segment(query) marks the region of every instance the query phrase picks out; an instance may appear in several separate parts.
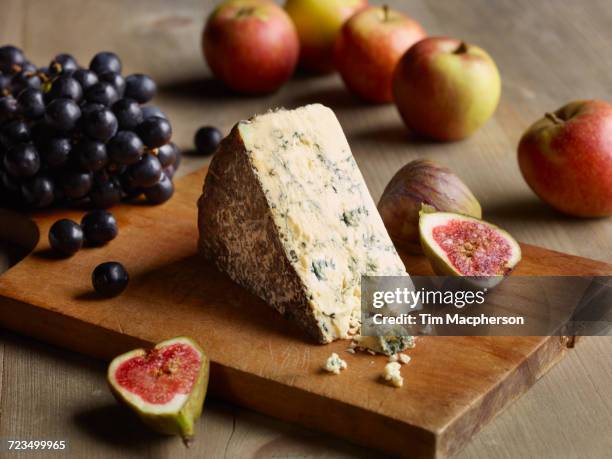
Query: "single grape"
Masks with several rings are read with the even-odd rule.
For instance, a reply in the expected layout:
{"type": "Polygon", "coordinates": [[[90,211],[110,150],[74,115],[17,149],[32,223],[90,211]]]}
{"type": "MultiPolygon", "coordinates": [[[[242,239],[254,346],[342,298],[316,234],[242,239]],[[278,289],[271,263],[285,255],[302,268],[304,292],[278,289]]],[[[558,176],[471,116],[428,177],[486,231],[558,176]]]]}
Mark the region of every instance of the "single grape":
{"type": "Polygon", "coordinates": [[[124,78],[118,73],[112,72],[108,71],[110,72],[105,72],[99,75],[99,80],[106,82],[112,85],[115,89],[119,97],[123,97],[125,90],[126,86],[126,82],[124,78]]]}
{"type": "Polygon", "coordinates": [[[144,151],[144,146],[138,135],[131,131],[120,131],[108,142],[108,150],[110,158],[118,163],[127,165],[137,163],[142,156],[144,151]]]}
{"type": "Polygon", "coordinates": [[[157,183],[151,187],[145,189],[144,192],[146,198],[149,203],[154,204],[160,204],[170,199],[174,192],[174,186],[172,180],[164,172],[157,183]]]}
{"type": "Polygon", "coordinates": [[[149,119],[147,118],[157,117],[165,119],[168,119],[167,115],[158,107],[154,106],[143,106],[142,109],[143,119],[149,119]]]}
{"type": "Polygon", "coordinates": [[[20,143],[11,148],[4,156],[3,163],[6,171],[14,177],[18,177],[25,178],[34,176],[40,168],[40,158],[34,145],[30,143],[20,143]]]}
{"type": "Polygon", "coordinates": [[[118,121],[120,130],[134,130],[143,120],[143,114],[140,106],[136,100],[124,98],[113,104],[112,109],[118,121]]]}
{"type": "Polygon", "coordinates": [[[46,107],[45,120],[50,126],[61,131],[70,131],[75,127],[81,115],[81,111],[78,105],[71,99],[55,99],[46,107]]]}
{"type": "Polygon", "coordinates": [[[59,254],[63,256],[71,256],[80,250],[83,244],[83,232],[81,227],[74,221],[67,219],[62,219],[55,222],[51,227],[49,233],[49,242],[52,249],[59,254]]]}
{"type": "Polygon", "coordinates": [[[143,74],[134,74],[127,77],[126,80],[125,97],[131,98],[142,104],[149,102],[155,95],[157,91],[157,87],[156,84],[152,78],[143,74]]]}
{"type": "Polygon", "coordinates": [[[43,94],[39,89],[29,88],[21,92],[17,100],[20,114],[25,117],[32,120],[37,119],[43,116],[45,112],[45,106],[43,94]]]}
{"type": "Polygon", "coordinates": [[[83,91],[86,91],[98,82],[99,80],[96,74],[90,70],[86,69],[78,69],[72,74],[72,78],[73,78],[80,84],[83,91]]]}
{"type": "Polygon", "coordinates": [[[108,162],[108,157],[105,144],[101,142],[84,138],[82,138],[75,147],[75,152],[79,165],[85,170],[94,172],[103,169],[108,162]]]}
{"type": "Polygon", "coordinates": [[[82,198],[88,194],[92,188],[93,182],[93,176],[91,172],[75,171],[68,171],[63,177],[61,182],[63,187],[63,191],[66,197],[75,200],[82,198]]]}
{"type": "Polygon", "coordinates": [[[14,120],[5,125],[0,131],[0,143],[4,148],[8,149],[17,144],[27,142],[30,140],[30,130],[28,126],[24,121],[18,120],[14,120]]]}
{"type": "Polygon", "coordinates": [[[107,297],[115,297],[122,293],[126,288],[129,282],[129,276],[123,265],[117,262],[106,262],[97,266],[92,273],[92,284],[95,291],[100,295],[107,297]]]}
{"type": "Polygon", "coordinates": [[[11,91],[14,95],[18,95],[24,90],[28,88],[41,89],[42,87],[42,82],[40,78],[37,74],[24,71],[21,71],[12,78],[10,87],[11,91]]]}
{"type": "Polygon", "coordinates": [[[16,99],[11,96],[6,96],[4,97],[0,97],[0,124],[5,122],[13,117],[17,113],[18,109],[18,104],[16,99]]]}
{"type": "Polygon", "coordinates": [[[76,60],[72,55],[63,53],[58,55],[53,59],[49,65],[50,72],[55,75],[64,74],[68,74],[76,71],[80,68],[76,60]]]}
{"type": "Polygon", "coordinates": [[[145,154],[140,161],[130,166],[130,173],[134,180],[135,185],[141,187],[150,187],[156,184],[160,179],[162,172],[162,167],[158,159],[154,156],[150,154],[145,154]]]}
{"type": "Polygon", "coordinates": [[[121,74],[122,67],[121,62],[119,58],[115,53],[109,52],[100,52],[95,55],[90,64],[89,68],[94,72],[99,75],[109,71],[121,74]]]}
{"type": "Polygon", "coordinates": [[[89,111],[83,118],[82,123],[83,131],[90,137],[105,143],[116,134],[118,127],[118,123],[114,114],[107,108],[89,111]]]}
{"type": "Polygon", "coordinates": [[[170,123],[165,119],[157,117],[153,117],[146,119],[138,126],[137,131],[140,137],[147,146],[151,148],[156,148],[168,143],[172,135],[172,129],[170,123]]]}
{"type": "Polygon", "coordinates": [[[110,83],[103,81],[99,81],[99,82],[91,86],[87,91],[85,95],[86,100],[91,103],[98,103],[106,106],[110,106],[118,100],[119,96],[116,90],[110,83]]]}
{"type": "Polygon", "coordinates": [[[111,180],[99,181],[95,184],[89,195],[94,206],[98,208],[108,208],[120,202],[122,197],[121,188],[118,182],[112,179],[111,180]]]}
{"type": "Polygon", "coordinates": [[[46,96],[48,101],[50,101],[61,98],[70,99],[79,102],[83,96],[83,91],[81,86],[78,81],[70,76],[63,75],[54,80],[49,91],[46,96]]]}
{"type": "Polygon", "coordinates": [[[43,176],[37,176],[21,185],[21,190],[24,200],[29,206],[41,208],[47,207],[53,203],[54,199],[54,183],[51,178],[43,176]]]}
{"type": "Polygon", "coordinates": [[[176,161],[178,154],[178,147],[174,143],[170,142],[162,146],[157,149],[157,157],[163,167],[165,168],[174,164],[176,161]]]}
{"type": "Polygon", "coordinates": [[[7,74],[12,74],[20,71],[22,66],[26,60],[24,55],[22,51],[14,46],[10,45],[0,47],[0,72],[7,74]]]}
{"type": "Polygon", "coordinates": [[[60,138],[52,138],[47,140],[44,144],[39,147],[41,158],[44,164],[51,168],[56,168],[66,163],[70,155],[72,147],[70,140],[66,138],[58,137],[60,138]]]}
{"type": "Polygon", "coordinates": [[[95,210],[88,213],[82,218],[81,223],[85,238],[88,244],[96,246],[104,245],[114,239],[118,234],[118,227],[116,219],[110,212],[103,210],[95,210]]]}
{"type": "Polygon", "coordinates": [[[204,126],[199,129],[196,133],[194,140],[197,152],[202,155],[211,155],[216,149],[221,141],[223,137],[221,133],[217,128],[209,126],[204,126]]]}

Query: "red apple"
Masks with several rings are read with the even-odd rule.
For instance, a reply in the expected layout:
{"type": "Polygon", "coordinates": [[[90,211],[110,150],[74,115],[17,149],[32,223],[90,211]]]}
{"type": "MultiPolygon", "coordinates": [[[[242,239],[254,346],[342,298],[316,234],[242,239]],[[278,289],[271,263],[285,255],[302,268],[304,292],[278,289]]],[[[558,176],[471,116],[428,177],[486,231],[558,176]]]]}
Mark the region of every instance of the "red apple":
{"type": "Polygon", "coordinates": [[[603,101],[589,100],[571,102],[553,113],[549,113],[532,125],[522,137],[518,147],[518,157],[520,169],[527,183],[540,198],[559,211],[578,217],[600,217],[612,215],[612,105],[603,101]]]}
{"type": "Polygon", "coordinates": [[[431,37],[418,42],[403,55],[396,68],[393,79],[393,92],[394,100],[405,123],[412,131],[419,135],[442,141],[458,140],[469,136],[492,116],[498,104],[501,91],[501,79],[497,68],[491,57],[482,49],[459,40],[445,37],[431,37]]]}
{"type": "Polygon", "coordinates": [[[230,0],[219,5],[209,16],[203,34],[203,48],[205,57],[214,75],[235,91],[252,94],[273,92],[289,79],[294,71],[299,54],[299,40],[294,24],[282,8],[268,0],[230,0]]]}
{"type": "Polygon", "coordinates": [[[335,58],[336,66],[348,88],[359,96],[368,101],[380,103],[392,102],[392,82],[393,72],[398,62],[407,49],[427,35],[419,23],[399,12],[384,6],[382,7],[370,7],[352,16],[344,25],[338,35],[335,46],[335,58]]]}
{"type": "Polygon", "coordinates": [[[337,35],[345,21],[358,11],[367,6],[367,0],[286,0],[285,9],[292,19],[296,26],[301,44],[300,57],[300,64],[302,68],[315,73],[329,73],[335,69],[334,60],[334,45],[337,35]]]}

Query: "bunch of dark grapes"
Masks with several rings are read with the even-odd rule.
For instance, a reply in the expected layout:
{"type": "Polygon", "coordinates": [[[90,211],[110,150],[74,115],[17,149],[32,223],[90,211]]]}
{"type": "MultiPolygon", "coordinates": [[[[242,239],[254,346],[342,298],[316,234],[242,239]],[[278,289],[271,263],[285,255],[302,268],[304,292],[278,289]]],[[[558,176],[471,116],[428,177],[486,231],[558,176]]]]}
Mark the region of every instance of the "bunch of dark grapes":
{"type": "Polygon", "coordinates": [[[164,113],[156,107],[147,104],[156,94],[156,84],[149,76],[138,74],[122,77],[122,64],[116,53],[102,52],[95,55],[87,68],[81,67],[70,54],[61,54],[55,57],[48,67],[38,68],[28,61],[21,50],[13,46],[2,46],[0,50],[0,204],[23,209],[48,207],[53,205],[107,208],[123,200],[143,196],[152,204],[163,203],[172,196],[174,189],[172,178],[180,160],[180,151],[171,141],[172,127],[164,113]]]}

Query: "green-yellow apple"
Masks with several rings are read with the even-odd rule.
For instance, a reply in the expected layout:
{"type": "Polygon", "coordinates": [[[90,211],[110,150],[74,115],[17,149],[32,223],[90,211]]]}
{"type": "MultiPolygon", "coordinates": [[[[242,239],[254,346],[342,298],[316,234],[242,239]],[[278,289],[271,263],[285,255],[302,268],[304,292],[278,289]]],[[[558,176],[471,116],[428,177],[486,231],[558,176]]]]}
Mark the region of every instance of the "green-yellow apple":
{"type": "Polygon", "coordinates": [[[218,6],[209,16],[203,34],[203,48],[205,57],[214,75],[235,91],[252,94],[267,93],[275,91],[290,78],[294,71],[299,54],[299,39],[294,24],[284,10],[269,0],[229,0],[218,6]]]}
{"type": "Polygon", "coordinates": [[[411,47],[402,57],[396,68],[393,79],[393,97],[400,113],[407,126],[416,134],[441,141],[460,140],[470,135],[487,121],[493,114],[498,104],[501,92],[501,79],[497,68],[492,58],[482,48],[452,38],[442,37],[431,37],[423,40],[411,47]]]}
{"type": "Polygon", "coordinates": [[[392,82],[393,72],[402,55],[414,44],[425,37],[426,33],[419,23],[399,12],[384,6],[382,7],[369,7],[357,13],[345,22],[336,40],[335,49],[335,58],[336,66],[348,88],[359,96],[368,101],[380,103],[392,102],[392,82]]]}
{"type": "Polygon", "coordinates": [[[367,0],[286,0],[285,9],[295,23],[301,44],[300,57],[300,64],[303,68],[312,72],[327,73],[334,70],[334,62],[333,49],[337,34],[345,21],[355,13],[367,6],[367,0]]]}
{"type": "Polygon", "coordinates": [[[527,183],[540,198],[559,211],[578,217],[600,217],[612,215],[612,105],[604,101],[592,100],[584,100],[569,103],[553,113],[549,113],[532,125],[521,138],[518,148],[518,157],[520,169],[527,183]]]}

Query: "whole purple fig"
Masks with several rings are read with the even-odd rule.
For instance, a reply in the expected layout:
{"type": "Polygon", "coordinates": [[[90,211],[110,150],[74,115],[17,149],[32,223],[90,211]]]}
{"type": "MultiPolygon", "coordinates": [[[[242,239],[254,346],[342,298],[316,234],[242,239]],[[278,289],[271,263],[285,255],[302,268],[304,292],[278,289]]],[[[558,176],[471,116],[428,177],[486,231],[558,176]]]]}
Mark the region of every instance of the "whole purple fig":
{"type": "Polygon", "coordinates": [[[423,204],[430,206],[439,211],[462,214],[480,219],[482,215],[481,206],[469,188],[448,168],[430,160],[414,160],[405,165],[398,171],[387,185],[379,202],[378,209],[385,225],[390,235],[399,246],[413,253],[422,253],[419,241],[419,212],[423,204]]]}

